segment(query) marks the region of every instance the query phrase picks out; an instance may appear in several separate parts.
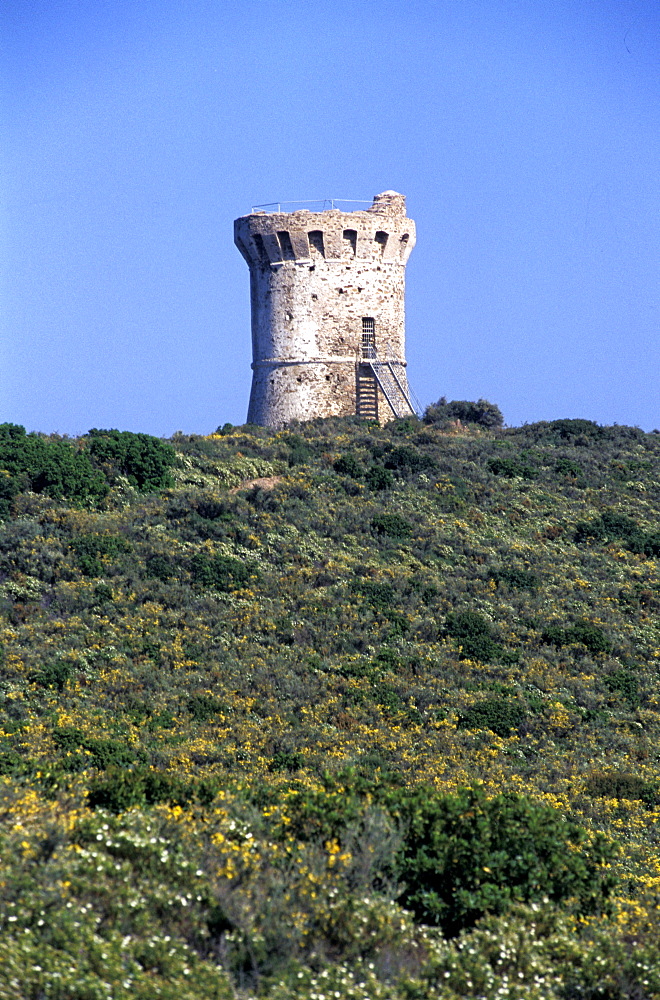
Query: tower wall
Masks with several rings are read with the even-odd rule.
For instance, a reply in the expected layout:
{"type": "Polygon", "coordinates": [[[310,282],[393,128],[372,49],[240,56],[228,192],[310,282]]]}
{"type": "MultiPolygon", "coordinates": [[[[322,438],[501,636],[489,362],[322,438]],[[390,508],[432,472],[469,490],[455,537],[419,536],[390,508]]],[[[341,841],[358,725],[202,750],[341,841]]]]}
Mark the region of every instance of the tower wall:
{"type": "MultiPolygon", "coordinates": [[[[251,286],[253,378],[247,421],[266,426],[281,426],[295,419],[351,415],[357,413],[357,389],[363,350],[363,319],[373,319],[375,345],[380,359],[399,362],[401,377],[405,381],[405,327],[404,304],[405,266],[415,241],[415,225],[405,214],[405,198],[391,191],[377,196],[369,210],[346,213],[335,210],[322,212],[256,213],[235,220],[235,243],[249,265],[251,286]]],[[[378,416],[384,421],[393,415],[382,398],[378,416]]]]}

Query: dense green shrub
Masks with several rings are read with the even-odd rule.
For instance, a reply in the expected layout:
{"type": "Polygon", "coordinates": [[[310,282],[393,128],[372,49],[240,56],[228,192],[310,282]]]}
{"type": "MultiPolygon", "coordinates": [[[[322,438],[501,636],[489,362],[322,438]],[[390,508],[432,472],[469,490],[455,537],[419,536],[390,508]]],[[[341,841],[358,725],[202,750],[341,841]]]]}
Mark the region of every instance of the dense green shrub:
{"type": "Polygon", "coordinates": [[[151,435],[113,430],[105,430],[91,429],[89,433],[89,450],[95,461],[101,465],[124,475],[132,485],[142,492],[147,493],[173,486],[173,481],[170,471],[176,460],[176,452],[172,446],[151,435]]]}
{"type": "Polygon", "coordinates": [[[543,630],[541,638],[543,642],[558,648],[575,643],[581,643],[593,654],[612,652],[613,644],[602,628],[585,621],[578,621],[572,626],[565,629],[555,625],[548,626],[543,630]]]}
{"type": "Polygon", "coordinates": [[[412,527],[409,521],[397,513],[383,513],[375,516],[371,521],[371,529],[378,535],[384,535],[396,539],[405,539],[410,537],[412,533],[412,527]]]}
{"type": "Polygon", "coordinates": [[[66,769],[73,772],[80,772],[92,767],[101,770],[130,767],[136,760],[138,756],[125,742],[109,739],[100,739],[87,736],[78,727],[60,727],[53,732],[53,740],[63,754],[67,755],[65,762],[66,769]]]}
{"type": "Polygon", "coordinates": [[[374,610],[381,611],[386,611],[391,609],[396,601],[396,592],[391,584],[384,582],[369,580],[356,580],[351,583],[351,588],[354,593],[362,594],[367,602],[374,610]]]}
{"type": "Polygon", "coordinates": [[[435,469],[436,463],[432,457],[421,452],[415,447],[408,445],[397,445],[384,455],[384,467],[403,473],[414,474],[435,469]]]}
{"type": "Polygon", "coordinates": [[[0,751],[0,776],[17,776],[25,772],[28,768],[26,759],[14,750],[2,748],[0,751]]]}
{"type": "MultiPolygon", "coordinates": [[[[321,777],[325,787],[294,790],[288,798],[287,822],[279,830],[280,838],[290,834],[301,841],[322,843],[333,838],[343,841],[350,829],[358,823],[365,808],[364,791],[374,788],[374,781],[360,780],[354,773],[342,774],[335,777],[327,773],[321,777]]],[[[268,798],[272,800],[272,792],[268,798]]]]}
{"type": "Polygon", "coordinates": [[[586,793],[592,797],[612,798],[634,800],[642,800],[650,809],[660,805],[660,785],[656,782],[651,782],[631,773],[623,772],[605,771],[607,772],[593,772],[586,781],[586,793]]]}
{"type": "Polygon", "coordinates": [[[191,560],[191,572],[194,583],[200,587],[222,591],[228,591],[244,586],[253,574],[253,568],[233,557],[220,554],[209,555],[205,553],[196,553],[191,560]]]}
{"type": "Polygon", "coordinates": [[[455,795],[440,797],[427,788],[403,795],[399,806],[404,828],[404,842],[397,861],[397,872],[405,887],[400,897],[402,904],[411,909],[419,921],[440,926],[445,934],[454,936],[488,913],[503,913],[513,902],[531,902],[546,897],[558,904],[573,901],[580,914],[604,911],[615,881],[606,866],[613,856],[613,850],[599,834],[590,839],[581,827],[556,810],[510,793],[490,799],[479,789],[464,790],[455,795]]]}
{"type": "Polygon", "coordinates": [[[638,543],[633,543],[630,547],[634,551],[642,551],[646,556],[651,556],[656,558],[660,557],[660,531],[655,531],[642,535],[638,543]],[[635,547],[638,544],[640,548],[635,547]]]}
{"type": "Polygon", "coordinates": [[[631,551],[653,557],[660,557],[660,531],[644,532],[639,526],[635,520],[615,510],[606,510],[600,517],[587,521],[581,521],[576,524],[574,536],[574,541],[579,544],[587,542],[597,542],[604,544],[614,541],[623,541],[631,551]]]}
{"type": "Polygon", "coordinates": [[[622,697],[628,704],[632,708],[637,708],[640,703],[639,681],[636,675],[629,668],[622,667],[613,671],[604,677],[604,682],[609,691],[622,697]]]}
{"type": "Polygon", "coordinates": [[[174,574],[176,570],[176,566],[168,555],[160,553],[155,553],[148,555],[145,561],[145,573],[147,577],[161,580],[161,582],[167,582],[174,574]]]}
{"type": "Polygon", "coordinates": [[[122,536],[109,534],[85,534],[73,539],[70,544],[71,548],[76,554],[79,567],[85,575],[93,577],[101,575],[103,571],[103,565],[100,558],[107,557],[113,559],[119,555],[131,552],[132,547],[129,541],[122,536]]]}
{"type": "Polygon", "coordinates": [[[538,578],[536,574],[530,571],[515,566],[508,568],[504,568],[489,570],[488,579],[493,580],[497,585],[504,584],[513,590],[524,590],[535,591],[538,586],[538,578]]]}
{"type": "Polygon", "coordinates": [[[458,641],[460,645],[460,658],[488,662],[496,659],[501,652],[501,648],[495,640],[494,631],[490,623],[483,616],[476,612],[464,611],[449,614],[446,619],[445,630],[447,634],[458,641]]]}
{"type": "Polygon", "coordinates": [[[368,486],[373,492],[384,490],[390,488],[394,483],[394,477],[391,471],[380,464],[375,464],[366,471],[365,478],[368,486]]]}
{"type": "Polygon", "coordinates": [[[537,472],[527,461],[512,457],[496,457],[488,460],[488,467],[493,474],[503,476],[507,478],[522,478],[526,480],[530,480],[536,478],[537,472]]]}
{"type": "Polygon", "coordinates": [[[63,692],[72,675],[72,668],[70,664],[62,660],[57,660],[46,663],[42,668],[31,676],[32,681],[38,685],[45,688],[55,688],[59,693],[63,692]]]}
{"type": "Polygon", "coordinates": [[[641,533],[639,526],[633,519],[615,510],[605,510],[600,517],[587,521],[581,521],[576,524],[574,539],[577,544],[592,540],[604,543],[614,540],[621,540],[628,541],[637,540],[641,533]]]}
{"type": "Polygon", "coordinates": [[[8,516],[12,499],[21,491],[28,490],[37,493],[43,493],[55,499],[66,499],[74,503],[90,502],[96,503],[108,493],[108,486],[102,473],[93,468],[88,454],[68,442],[59,440],[49,441],[35,434],[27,434],[22,426],[4,423],[0,427],[0,470],[4,470],[4,475],[0,477],[0,516],[8,516]]]}
{"type": "Polygon", "coordinates": [[[512,730],[517,730],[525,720],[527,714],[524,706],[518,702],[503,698],[490,698],[470,706],[461,712],[458,719],[458,728],[473,729],[489,729],[498,735],[504,737],[510,736],[512,730]]]}
{"type": "Polygon", "coordinates": [[[361,478],[364,474],[364,469],[354,454],[350,453],[345,453],[338,458],[333,464],[334,471],[342,475],[346,475],[352,478],[357,479],[361,478]]]}
{"type": "Polygon", "coordinates": [[[568,445],[582,447],[587,447],[597,442],[612,441],[637,436],[637,429],[626,427],[602,427],[590,420],[576,418],[574,419],[561,419],[553,421],[542,421],[527,425],[517,429],[518,433],[540,443],[555,445],[568,445]]]}
{"type": "Polygon", "coordinates": [[[558,459],[555,465],[555,472],[561,475],[575,477],[580,476],[583,472],[582,466],[576,461],[564,457],[559,459],[558,459]]]}
{"type": "Polygon", "coordinates": [[[585,646],[593,654],[612,652],[613,644],[602,628],[587,622],[576,622],[566,633],[569,642],[578,642],[585,646]]]}
{"type": "Polygon", "coordinates": [[[94,588],[94,597],[100,605],[113,601],[114,595],[111,586],[103,582],[98,582],[94,588]]]}
{"type": "Polygon", "coordinates": [[[91,809],[102,808],[118,814],[136,806],[152,805],[161,802],[171,802],[177,804],[185,804],[193,799],[195,792],[194,786],[176,775],[156,771],[145,768],[128,768],[120,765],[109,769],[107,773],[95,779],[90,783],[87,802],[91,809]]]}
{"type": "Polygon", "coordinates": [[[219,699],[207,694],[194,694],[189,697],[186,703],[186,707],[195,721],[202,722],[207,722],[216,717],[217,715],[226,711],[226,706],[219,699]]]}
{"type": "Polygon", "coordinates": [[[21,491],[21,484],[16,477],[12,477],[5,469],[0,469],[0,520],[4,520],[10,516],[11,512],[12,503],[15,498],[21,491]]]}
{"type": "Polygon", "coordinates": [[[480,398],[477,402],[458,400],[448,401],[443,396],[438,402],[427,407],[423,417],[425,423],[432,424],[458,420],[464,423],[474,423],[486,428],[498,428],[503,426],[503,416],[498,406],[480,398]]]}
{"type": "Polygon", "coordinates": [[[311,450],[305,440],[298,435],[291,435],[287,440],[288,450],[288,465],[293,466],[306,464],[310,459],[312,454],[311,450]]]}
{"type": "Polygon", "coordinates": [[[298,751],[279,750],[274,753],[269,763],[268,767],[269,771],[276,772],[293,772],[297,771],[303,766],[304,760],[304,755],[298,751]]]}

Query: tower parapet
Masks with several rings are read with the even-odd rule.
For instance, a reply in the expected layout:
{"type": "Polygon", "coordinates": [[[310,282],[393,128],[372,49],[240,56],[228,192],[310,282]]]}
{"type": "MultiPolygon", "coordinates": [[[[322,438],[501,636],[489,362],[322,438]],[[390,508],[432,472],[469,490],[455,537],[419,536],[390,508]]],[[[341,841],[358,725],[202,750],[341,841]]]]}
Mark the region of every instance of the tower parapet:
{"type": "Polygon", "coordinates": [[[252,322],[253,380],[247,421],[268,426],[282,426],[294,419],[357,414],[386,421],[399,414],[397,409],[405,406],[395,385],[389,391],[379,378],[374,363],[388,364],[406,400],[404,291],[405,266],[415,242],[415,224],[406,216],[405,197],[391,190],[376,196],[370,209],[346,213],[335,209],[316,213],[305,210],[271,213],[253,212],[234,221],[235,243],[250,267],[252,322]]]}

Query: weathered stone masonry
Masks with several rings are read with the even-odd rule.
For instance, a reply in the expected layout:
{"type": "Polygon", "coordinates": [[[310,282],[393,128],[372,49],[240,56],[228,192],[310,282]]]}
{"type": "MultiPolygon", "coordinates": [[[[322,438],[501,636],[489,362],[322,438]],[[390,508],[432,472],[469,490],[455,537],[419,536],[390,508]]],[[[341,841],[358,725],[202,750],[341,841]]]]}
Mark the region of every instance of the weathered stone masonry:
{"type": "Polygon", "coordinates": [[[295,419],[360,414],[385,422],[395,415],[364,359],[375,356],[390,362],[406,390],[404,292],[406,262],[415,243],[415,224],[406,215],[404,196],[390,191],[376,196],[369,210],[345,213],[335,210],[320,212],[254,213],[235,220],[235,243],[249,265],[251,289],[253,377],[247,421],[262,425],[280,427],[295,419]]]}

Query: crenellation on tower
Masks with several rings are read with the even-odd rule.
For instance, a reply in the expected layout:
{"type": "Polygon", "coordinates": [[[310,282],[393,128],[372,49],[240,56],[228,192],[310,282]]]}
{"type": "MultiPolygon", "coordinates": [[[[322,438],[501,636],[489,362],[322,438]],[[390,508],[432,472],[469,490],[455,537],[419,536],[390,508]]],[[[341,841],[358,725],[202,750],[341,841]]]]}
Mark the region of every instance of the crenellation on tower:
{"type": "Polygon", "coordinates": [[[404,293],[406,264],[415,242],[415,223],[406,217],[405,196],[389,191],[376,196],[369,209],[352,212],[331,211],[254,212],[235,221],[235,243],[250,268],[252,317],[253,381],[247,421],[268,426],[282,426],[293,420],[304,420],[319,416],[360,415],[385,422],[412,409],[406,380],[404,293]]]}

